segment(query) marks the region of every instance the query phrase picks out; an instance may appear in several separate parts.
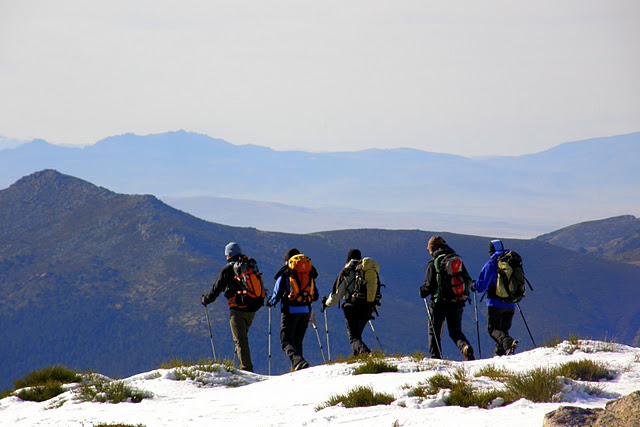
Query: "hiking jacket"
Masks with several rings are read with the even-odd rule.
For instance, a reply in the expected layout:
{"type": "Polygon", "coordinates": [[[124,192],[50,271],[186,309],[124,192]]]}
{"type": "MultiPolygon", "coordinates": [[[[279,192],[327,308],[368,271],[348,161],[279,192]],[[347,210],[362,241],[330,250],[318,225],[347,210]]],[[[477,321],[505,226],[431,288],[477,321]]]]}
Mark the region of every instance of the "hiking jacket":
{"type": "Polygon", "coordinates": [[[498,269],[497,264],[497,260],[499,256],[509,251],[507,250],[503,250],[501,251],[496,251],[484,265],[474,286],[476,292],[481,293],[486,292],[487,299],[486,304],[488,306],[500,308],[516,308],[516,303],[508,303],[495,296],[498,269]]]}
{"type": "MultiPolygon", "coordinates": [[[[421,298],[425,298],[430,295],[432,300],[433,299],[438,289],[437,275],[436,268],[434,263],[436,258],[440,255],[445,254],[455,254],[455,251],[451,247],[446,244],[442,244],[432,255],[432,257],[427,266],[425,278],[423,285],[420,288],[420,294],[421,298]]],[[[463,307],[466,303],[466,301],[443,301],[445,302],[438,301],[437,304],[439,305],[443,304],[459,306],[463,307]]],[[[466,269],[463,262],[463,275],[469,280],[471,280],[466,269]]]]}
{"type": "Polygon", "coordinates": [[[348,290],[353,290],[353,286],[355,281],[355,267],[362,261],[354,259],[349,261],[348,261],[337,277],[334,283],[331,294],[327,298],[325,305],[328,307],[334,306],[340,302],[340,300],[344,300],[343,305],[352,305],[351,303],[347,302],[350,296],[348,290]]]}
{"type": "MultiPolygon", "coordinates": [[[[232,298],[238,291],[242,290],[241,284],[239,282],[235,277],[235,273],[233,268],[233,264],[241,259],[245,255],[239,254],[230,258],[227,264],[221,269],[211,290],[205,297],[207,304],[215,301],[222,292],[224,292],[224,296],[228,299],[232,298]]],[[[231,310],[235,310],[247,312],[256,312],[262,305],[262,301],[256,301],[255,306],[248,306],[243,308],[235,307],[230,307],[231,310]]]]}
{"type": "MultiPolygon", "coordinates": [[[[289,304],[289,300],[283,295],[288,295],[290,291],[290,284],[289,280],[290,274],[288,267],[280,269],[276,275],[276,280],[272,294],[269,300],[269,305],[272,306],[276,305],[280,300],[281,304],[281,312],[290,314],[301,313],[310,313],[311,309],[311,303],[304,305],[293,305],[289,304]]],[[[314,290],[312,297],[312,301],[317,301],[319,297],[317,283],[315,283],[314,290]]],[[[315,281],[318,275],[317,270],[313,266],[309,276],[315,281]]]]}

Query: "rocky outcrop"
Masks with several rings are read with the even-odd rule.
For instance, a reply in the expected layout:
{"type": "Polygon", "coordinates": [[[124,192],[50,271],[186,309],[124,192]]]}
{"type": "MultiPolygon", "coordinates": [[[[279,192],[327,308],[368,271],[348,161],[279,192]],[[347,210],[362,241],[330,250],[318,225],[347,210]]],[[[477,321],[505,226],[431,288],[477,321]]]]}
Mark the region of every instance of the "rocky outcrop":
{"type": "Polygon", "coordinates": [[[640,426],[640,391],[636,391],[631,394],[615,400],[608,402],[605,409],[594,409],[566,406],[561,407],[556,410],[545,415],[543,427],[571,427],[575,426],[588,427],[635,427],[640,426]]]}

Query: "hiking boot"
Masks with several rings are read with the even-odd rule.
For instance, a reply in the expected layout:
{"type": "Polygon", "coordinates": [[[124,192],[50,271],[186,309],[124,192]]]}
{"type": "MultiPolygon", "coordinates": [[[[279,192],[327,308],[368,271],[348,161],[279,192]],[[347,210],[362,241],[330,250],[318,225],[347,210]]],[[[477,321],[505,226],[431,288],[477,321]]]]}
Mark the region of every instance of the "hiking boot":
{"type": "Polygon", "coordinates": [[[475,360],[473,349],[471,345],[470,344],[466,344],[463,348],[462,352],[464,360],[467,361],[471,361],[475,360]]]}
{"type": "Polygon", "coordinates": [[[515,354],[515,351],[518,344],[519,343],[518,340],[512,340],[512,342],[510,346],[506,349],[506,355],[511,355],[515,354]]]}
{"type": "Polygon", "coordinates": [[[307,361],[303,359],[302,360],[298,362],[295,366],[293,370],[296,371],[298,371],[309,367],[309,365],[307,361]]]}

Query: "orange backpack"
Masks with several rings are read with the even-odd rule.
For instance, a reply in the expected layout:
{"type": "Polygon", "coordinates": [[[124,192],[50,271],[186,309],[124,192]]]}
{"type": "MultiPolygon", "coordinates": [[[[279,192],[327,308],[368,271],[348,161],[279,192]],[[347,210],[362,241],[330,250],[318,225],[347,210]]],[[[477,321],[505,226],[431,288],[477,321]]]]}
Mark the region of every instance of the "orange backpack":
{"type": "Polygon", "coordinates": [[[250,259],[245,256],[234,263],[233,267],[235,278],[241,285],[239,290],[227,301],[228,305],[239,308],[254,307],[259,307],[263,305],[266,294],[261,276],[263,274],[258,271],[257,262],[252,258],[250,259]]]}
{"type": "Polygon", "coordinates": [[[303,254],[299,254],[290,258],[288,262],[288,266],[291,272],[289,279],[290,291],[287,297],[290,305],[306,305],[311,304],[315,290],[315,285],[314,280],[311,276],[312,266],[310,258],[309,258],[303,254]]]}

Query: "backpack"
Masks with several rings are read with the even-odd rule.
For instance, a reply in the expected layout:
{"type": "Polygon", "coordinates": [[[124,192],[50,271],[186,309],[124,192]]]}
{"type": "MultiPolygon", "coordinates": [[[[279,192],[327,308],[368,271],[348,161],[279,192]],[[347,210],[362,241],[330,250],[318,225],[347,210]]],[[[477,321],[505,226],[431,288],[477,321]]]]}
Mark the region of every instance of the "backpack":
{"type": "Polygon", "coordinates": [[[288,262],[288,266],[290,270],[289,283],[289,293],[287,299],[290,305],[299,306],[311,304],[315,291],[315,285],[313,277],[311,277],[312,266],[310,258],[301,253],[290,258],[288,262]]]}
{"type": "Polygon", "coordinates": [[[522,257],[514,251],[508,251],[498,256],[497,261],[497,278],[496,283],[495,296],[505,302],[510,303],[518,303],[525,295],[527,283],[532,291],[533,289],[524,275],[522,263],[522,257]]]}
{"type": "Polygon", "coordinates": [[[471,285],[471,281],[465,276],[461,257],[454,253],[446,253],[437,256],[434,261],[438,287],[433,299],[437,302],[441,301],[450,302],[467,301],[469,294],[471,285]]]}
{"type": "Polygon", "coordinates": [[[261,276],[262,276],[258,269],[257,263],[254,259],[244,256],[239,260],[233,263],[233,269],[236,279],[240,285],[240,289],[232,297],[228,299],[228,305],[239,308],[245,308],[260,307],[264,304],[264,300],[266,293],[261,276]]]}
{"type": "Polygon", "coordinates": [[[355,276],[351,286],[347,290],[347,301],[351,303],[375,303],[376,306],[380,305],[380,301],[382,296],[380,291],[381,285],[379,277],[379,266],[377,262],[371,258],[365,257],[355,266],[355,276]]]}

